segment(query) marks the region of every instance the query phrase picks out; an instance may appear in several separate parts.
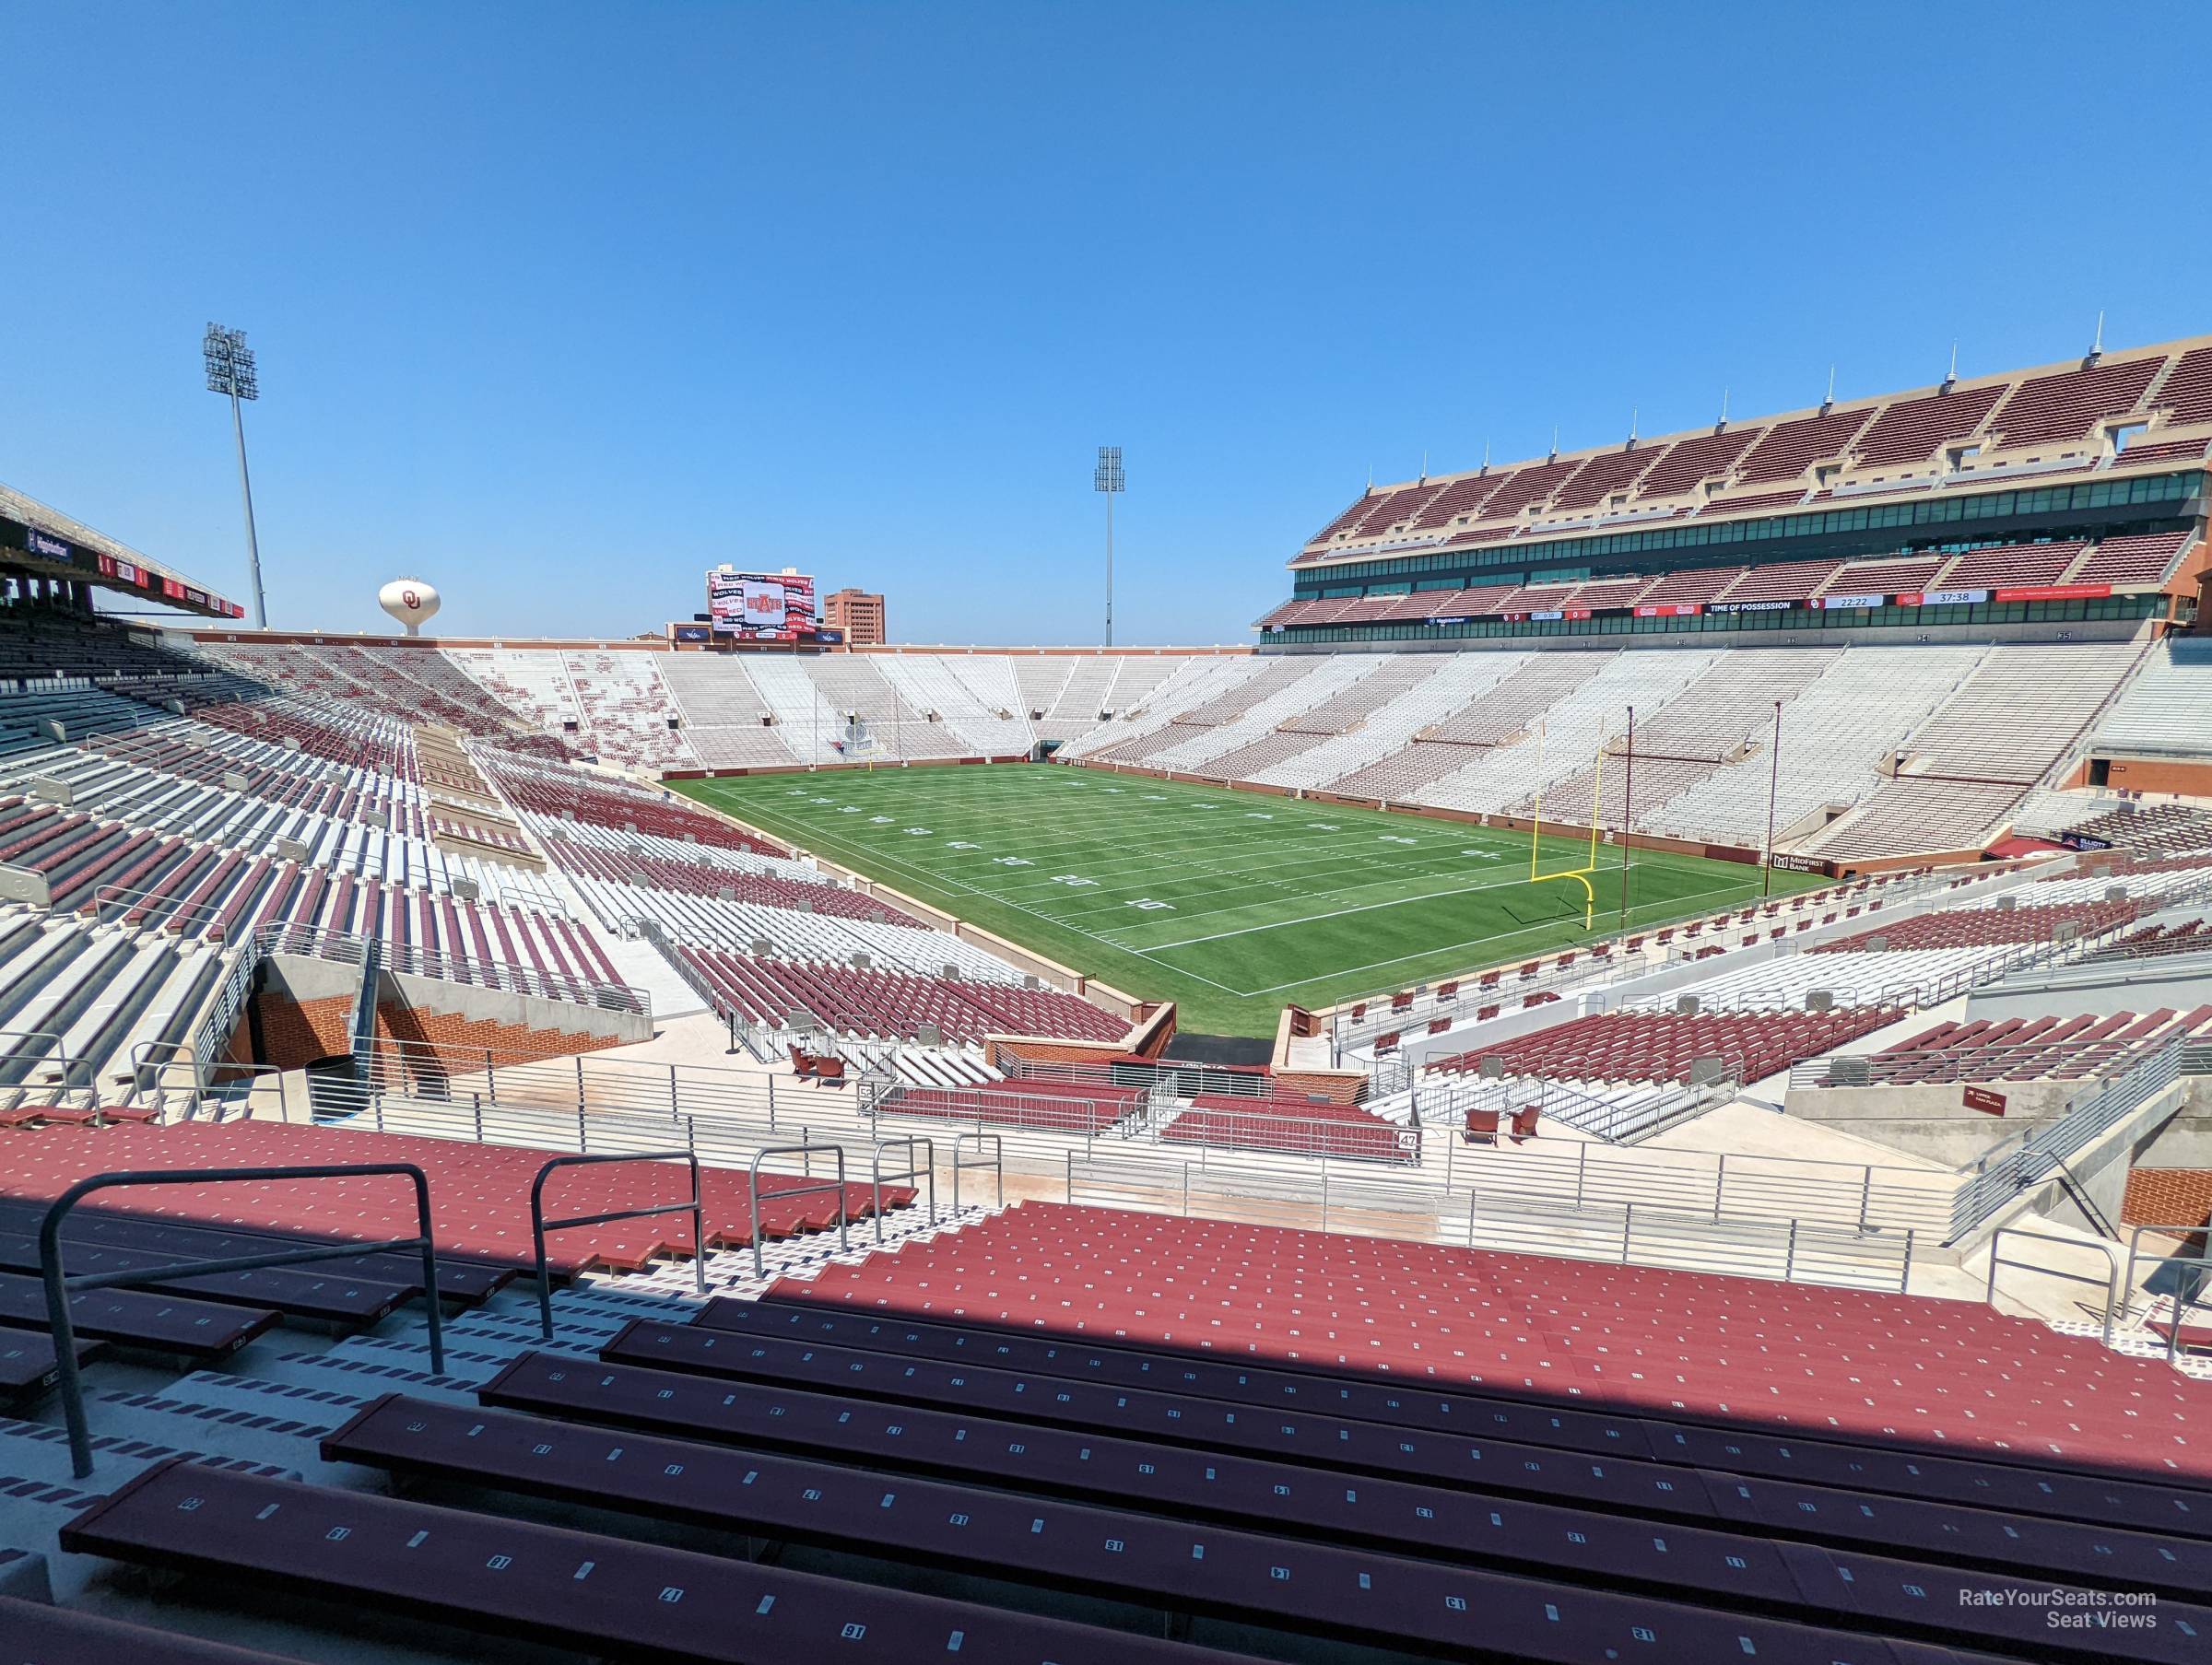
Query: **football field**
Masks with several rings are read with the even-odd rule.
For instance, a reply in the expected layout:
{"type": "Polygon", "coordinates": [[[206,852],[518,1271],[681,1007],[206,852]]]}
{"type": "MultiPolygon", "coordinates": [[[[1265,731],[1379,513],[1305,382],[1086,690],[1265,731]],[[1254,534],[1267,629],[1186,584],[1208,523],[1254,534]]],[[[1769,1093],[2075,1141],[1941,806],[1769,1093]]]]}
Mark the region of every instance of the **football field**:
{"type": "MultiPolygon", "coordinates": [[[[1284,1003],[1318,1005],[1583,941],[1583,888],[1572,881],[1531,882],[1528,834],[1047,764],[830,771],[670,782],[671,786],[795,844],[1140,997],[1176,999],[1182,1027],[1222,1035],[1271,1036],[1284,1003]]],[[[1639,850],[1628,875],[1629,923],[1644,926],[1708,911],[1759,894],[1758,867],[1639,850]]],[[[1622,890],[1619,849],[1602,845],[1594,874],[1599,935],[1618,927],[1622,890]]],[[[1587,840],[1544,838],[1541,872],[1584,865],[1587,840]]],[[[1777,893],[1818,881],[1778,871],[1777,893]]]]}

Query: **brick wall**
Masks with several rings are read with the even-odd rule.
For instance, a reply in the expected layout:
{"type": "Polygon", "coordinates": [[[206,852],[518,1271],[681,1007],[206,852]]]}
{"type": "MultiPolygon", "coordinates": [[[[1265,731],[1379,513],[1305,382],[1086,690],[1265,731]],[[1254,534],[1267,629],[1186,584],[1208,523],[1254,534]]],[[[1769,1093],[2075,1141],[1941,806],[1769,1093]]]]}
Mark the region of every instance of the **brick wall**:
{"type": "Polygon", "coordinates": [[[2137,1167],[2129,1173],[2121,1215],[2124,1225],[2142,1224],[2174,1225],[2202,1225],[2212,1218],[2212,1169],[2163,1169],[2137,1167]]]}
{"type": "MultiPolygon", "coordinates": [[[[612,1038],[498,1023],[385,1003],[377,1008],[376,1034],[380,1039],[405,1042],[411,1057],[435,1056],[451,1067],[480,1067],[487,1049],[502,1063],[522,1057],[578,1054],[623,1044],[612,1038]]],[[[354,1002],[343,996],[300,1002],[280,991],[267,991],[256,995],[253,1003],[261,1024],[265,1061],[285,1069],[297,1069],[317,1059],[348,1052],[354,1002]]],[[[250,1061],[251,1030],[243,1017],[230,1042],[230,1057],[250,1061]]]]}

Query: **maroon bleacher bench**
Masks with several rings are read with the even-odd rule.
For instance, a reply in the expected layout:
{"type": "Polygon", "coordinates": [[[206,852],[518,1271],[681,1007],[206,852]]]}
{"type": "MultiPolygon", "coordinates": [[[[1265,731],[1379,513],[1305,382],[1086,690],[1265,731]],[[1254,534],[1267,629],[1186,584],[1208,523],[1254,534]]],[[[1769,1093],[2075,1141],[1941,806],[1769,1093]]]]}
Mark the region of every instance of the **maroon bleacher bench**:
{"type": "Polygon", "coordinates": [[[61,1529],[62,1549],[281,1592],[294,1591],[372,1613],[385,1612],[651,1665],[736,1665],[765,1659],[819,1659],[843,1665],[895,1665],[938,1657],[1065,1665],[1165,1665],[1216,1657],[1175,1643],[533,1522],[194,1465],[182,1457],[153,1466],[61,1529]]]}

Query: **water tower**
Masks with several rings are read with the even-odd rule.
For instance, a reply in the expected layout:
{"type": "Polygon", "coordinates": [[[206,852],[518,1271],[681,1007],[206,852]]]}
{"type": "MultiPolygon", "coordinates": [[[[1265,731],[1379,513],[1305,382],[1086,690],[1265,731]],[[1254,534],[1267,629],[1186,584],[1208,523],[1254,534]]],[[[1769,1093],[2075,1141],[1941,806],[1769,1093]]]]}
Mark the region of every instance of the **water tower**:
{"type": "Polygon", "coordinates": [[[405,626],[406,635],[418,636],[421,628],[439,610],[441,604],[438,591],[426,581],[412,577],[403,577],[387,582],[379,592],[379,604],[385,612],[405,626]]]}

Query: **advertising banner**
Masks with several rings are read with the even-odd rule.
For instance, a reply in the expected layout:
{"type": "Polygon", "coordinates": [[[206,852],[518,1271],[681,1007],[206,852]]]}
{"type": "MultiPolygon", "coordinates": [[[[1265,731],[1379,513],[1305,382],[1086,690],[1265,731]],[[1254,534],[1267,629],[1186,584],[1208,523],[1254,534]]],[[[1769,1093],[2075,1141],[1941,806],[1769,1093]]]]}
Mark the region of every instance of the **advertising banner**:
{"type": "Polygon", "coordinates": [[[2061,584],[1996,589],[1993,600],[2000,603],[2031,601],[2104,598],[2112,593],[2110,584],[2061,584]]]}
{"type": "Polygon", "coordinates": [[[707,572],[708,609],[714,636],[741,639],[795,640],[816,635],[815,581],[812,576],[794,573],[771,574],[717,569],[707,572]]]}

